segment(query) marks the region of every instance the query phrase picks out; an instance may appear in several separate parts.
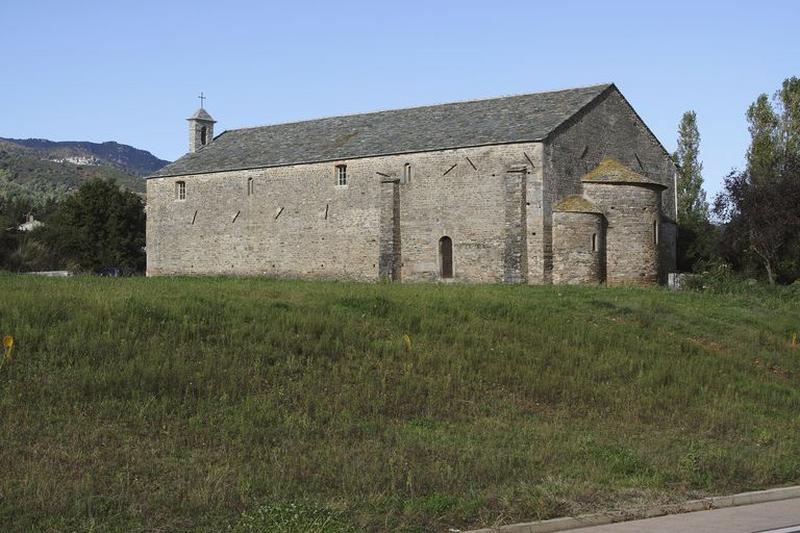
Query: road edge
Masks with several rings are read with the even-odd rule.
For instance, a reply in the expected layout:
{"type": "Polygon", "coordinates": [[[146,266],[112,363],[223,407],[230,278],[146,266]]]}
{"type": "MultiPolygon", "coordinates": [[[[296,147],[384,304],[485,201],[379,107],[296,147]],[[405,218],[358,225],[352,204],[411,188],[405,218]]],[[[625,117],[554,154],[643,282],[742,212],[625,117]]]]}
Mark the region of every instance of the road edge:
{"type": "Polygon", "coordinates": [[[626,521],[650,518],[672,514],[676,514],[784,500],[796,498],[800,498],[800,486],[790,486],[757,491],[753,491],[731,495],[710,497],[674,504],[658,505],[611,512],[587,514],[574,517],[565,517],[535,522],[521,523],[466,531],[463,533],[551,533],[626,521]]]}

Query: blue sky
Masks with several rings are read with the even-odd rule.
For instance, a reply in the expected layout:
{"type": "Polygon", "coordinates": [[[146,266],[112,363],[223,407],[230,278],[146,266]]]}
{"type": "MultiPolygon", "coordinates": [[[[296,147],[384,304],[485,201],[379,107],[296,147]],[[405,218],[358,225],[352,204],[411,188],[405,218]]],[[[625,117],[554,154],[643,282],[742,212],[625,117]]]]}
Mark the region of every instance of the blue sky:
{"type": "Polygon", "coordinates": [[[744,2],[579,2],[475,2],[465,1],[339,2],[173,1],[3,1],[0,6],[0,136],[62,140],[118,141],[148,150],[163,158],[174,160],[187,150],[186,118],[198,107],[197,95],[202,89],[208,97],[206,107],[218,121],[217,133],[230,128],[358,112],[530,92],[614,81],[668,149],[674,151],[677,125],[683,110],[696,110],[702,137],[701,152],[707,189],[712,195],[729,169],[742,165],[749,138],[743,113],[760,92],[773,93],[785,77],[800,75],[800,1],[744,2]]]}

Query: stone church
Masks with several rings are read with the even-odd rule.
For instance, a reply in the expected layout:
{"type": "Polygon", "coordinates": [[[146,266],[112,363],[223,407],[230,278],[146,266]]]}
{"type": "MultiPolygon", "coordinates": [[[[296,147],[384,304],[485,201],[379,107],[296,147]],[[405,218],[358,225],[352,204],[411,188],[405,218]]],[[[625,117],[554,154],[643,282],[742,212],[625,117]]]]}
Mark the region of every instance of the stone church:
{"type": "Polygon", "coordinates": [[[362,280],[498,282],[521,283],[656,284],[675,266],[676,229],[675,168],[671,157],[613,83],[564,90],[343,116],[225,131],[214,138],[214,119],[201,107],[189,120],[189,153],[147,178],[147,275],[251,275],[362,280]]]}

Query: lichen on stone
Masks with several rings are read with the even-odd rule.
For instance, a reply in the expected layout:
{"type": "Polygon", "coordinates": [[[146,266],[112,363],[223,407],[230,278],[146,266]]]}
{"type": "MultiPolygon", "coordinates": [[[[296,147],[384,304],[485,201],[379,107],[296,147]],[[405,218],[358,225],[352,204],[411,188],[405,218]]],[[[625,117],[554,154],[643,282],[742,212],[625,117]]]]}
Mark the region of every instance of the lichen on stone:
{"type": "Polygon", "coordinates": [[[572,195],[565,198],[560,202],[554,206],[553,211],[564,212],[601,213],[603,212],[594,205],[594,204],[582,196],[578,195],[572,195]]]}
{"type": "Polygon", "coordinates": [[[649,185],[662,185],[636,172],[615,159],[608,157],[602,160],[599,165],[585,175],[581,180],[585,182],[616,183],[639,183],[649,185]]]}

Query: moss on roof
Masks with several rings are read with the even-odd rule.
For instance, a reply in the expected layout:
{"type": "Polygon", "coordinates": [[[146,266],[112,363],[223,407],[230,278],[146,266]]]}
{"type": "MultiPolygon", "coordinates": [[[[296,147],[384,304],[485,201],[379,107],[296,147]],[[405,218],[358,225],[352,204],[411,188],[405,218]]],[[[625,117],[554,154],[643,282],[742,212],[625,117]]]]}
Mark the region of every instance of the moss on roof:
{"type": "Polygon", "coordinates": [[[585,175],[581,180],[585,182],[606,183],[619,183],[636,184],[655,185],[663,187],[665,186],[644,176],[634,171],[617,160],[612,158],[606,158],[601,161],[599,165],[585,175]]]}
{"type": "Polygon", "coordinates": [[[554,211],[563,212],[595,213],[602,214],[602,212],[593,204],[585,198],[579,195],[572,195],[567,197],[553,207],[554,211]]]}

